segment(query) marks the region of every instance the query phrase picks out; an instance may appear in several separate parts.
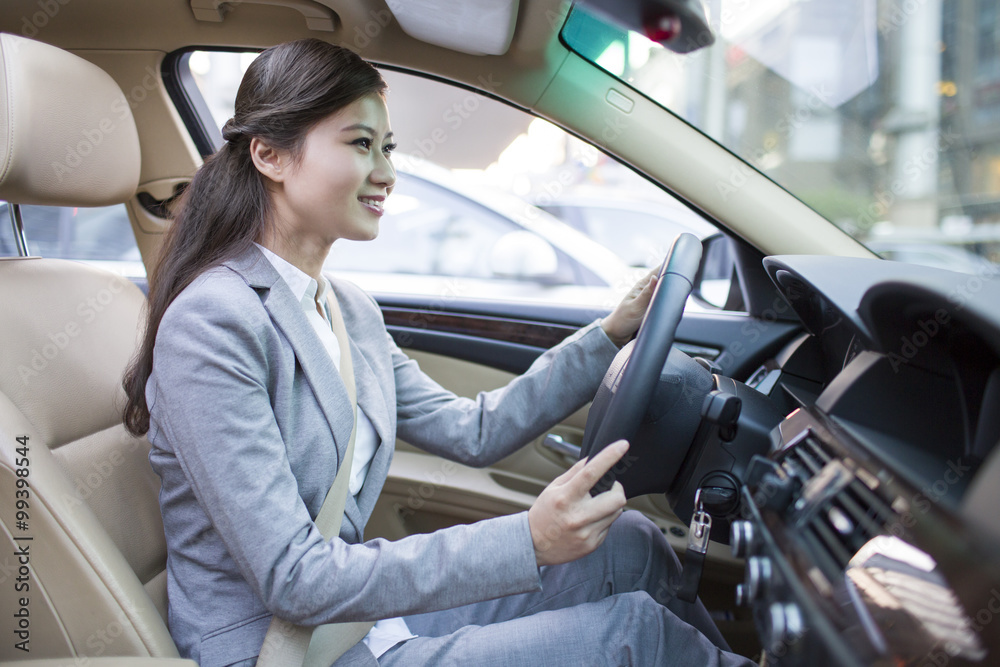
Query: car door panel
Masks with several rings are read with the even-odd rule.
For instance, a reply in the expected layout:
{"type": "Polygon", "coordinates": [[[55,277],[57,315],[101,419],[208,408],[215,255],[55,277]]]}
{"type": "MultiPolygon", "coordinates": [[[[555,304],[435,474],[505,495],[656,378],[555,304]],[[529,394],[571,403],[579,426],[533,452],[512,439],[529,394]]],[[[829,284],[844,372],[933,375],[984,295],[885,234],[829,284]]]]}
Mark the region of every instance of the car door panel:
{"type": "MultiPolygon", "coordinates": [[[[545,350],[559,342],[578,328],[608,314],[611,308],[602,308],[462,299],[444,299],[429,303],[420,297],[374,294],[382,309],[386,325],[400,347],[443,354],[515,373],[523,372],[545,350]]],[[[725,375],[742,380],[801,331],[800,325],[775,318],[755,318],[742,313],[728,312],[695,312],[687,311],[678,326],[675,343],[691,356],[703,356],[719,365],[725,375]]]]}

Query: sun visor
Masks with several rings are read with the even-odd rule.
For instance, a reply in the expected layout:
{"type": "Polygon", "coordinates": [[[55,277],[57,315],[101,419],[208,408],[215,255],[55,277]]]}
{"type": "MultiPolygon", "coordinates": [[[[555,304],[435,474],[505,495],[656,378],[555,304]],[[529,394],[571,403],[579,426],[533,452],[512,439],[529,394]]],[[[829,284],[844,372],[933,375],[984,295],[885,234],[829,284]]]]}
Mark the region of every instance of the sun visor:
{"type": "Polygon", "coordinates": [[[508,51],[515,28],[518,6],[517,0],[388,0],[388,4],[402,30],[416,39],[453,50],[475,55],[502,55],[508,51]]]}

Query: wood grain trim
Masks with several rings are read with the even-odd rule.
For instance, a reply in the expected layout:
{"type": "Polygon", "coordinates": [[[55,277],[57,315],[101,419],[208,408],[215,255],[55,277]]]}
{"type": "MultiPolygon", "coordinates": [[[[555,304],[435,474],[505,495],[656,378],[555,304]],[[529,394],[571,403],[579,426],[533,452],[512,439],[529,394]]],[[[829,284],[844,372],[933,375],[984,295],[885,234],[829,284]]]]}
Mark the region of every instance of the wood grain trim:
{"type": "Polygon", "coordinates": [[[545,349],[552,347],[576,331],[577,327],[551,324],[489,316],[447,312],[437,312],[415,309],[395,307],[383,307],[382,312],[386,325],[410,329],[424,329],[442,332],[459,334],[532,346],[545,349]]]}

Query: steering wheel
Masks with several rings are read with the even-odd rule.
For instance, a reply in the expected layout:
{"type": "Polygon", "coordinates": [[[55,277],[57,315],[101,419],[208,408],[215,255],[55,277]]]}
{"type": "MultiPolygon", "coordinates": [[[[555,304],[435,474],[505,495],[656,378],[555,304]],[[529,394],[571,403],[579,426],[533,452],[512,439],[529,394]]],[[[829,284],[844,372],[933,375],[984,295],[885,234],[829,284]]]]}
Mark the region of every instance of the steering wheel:
{"type": "Polygon", "coordinates": [[[627,469],[634,449],[633,439],[649,406],[674,341],[676,329],[693,286],[702,255],[702,242],[691,233],[682,233],[675,239],[660,268],[658,282],[635,340],[624,346],[618,353],[605,376],[590,411],[581,448],[581,457],[593,456],[612,442],[623,438],[633,444],[633,448],[591,491],[595,494],[611,487],[616,477],[627,469]]]}

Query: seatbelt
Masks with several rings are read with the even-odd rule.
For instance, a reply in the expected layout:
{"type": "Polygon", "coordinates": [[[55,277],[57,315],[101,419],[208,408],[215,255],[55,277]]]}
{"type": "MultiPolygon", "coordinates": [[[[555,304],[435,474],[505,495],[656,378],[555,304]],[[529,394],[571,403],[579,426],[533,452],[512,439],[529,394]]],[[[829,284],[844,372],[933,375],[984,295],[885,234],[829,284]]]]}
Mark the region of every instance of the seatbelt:
{"type": "MultiPolygon", "coordinates": [[[[258,667],[328,667],[365,636],[375,623],[361,622],[326,624],[315,627],[300,626],[274,616],[267,631],[257,663],[258,667]]],[[[351,404],[354,417],[349,443],[340,467],[315,521],[316,525],[326,541],[339,535],[349,488],[358,421],[356,390],[350,347],[341,311],[335,297],[329,293],[327,300],[332,328],[341,350],[340,370],[351,404]]]]}

